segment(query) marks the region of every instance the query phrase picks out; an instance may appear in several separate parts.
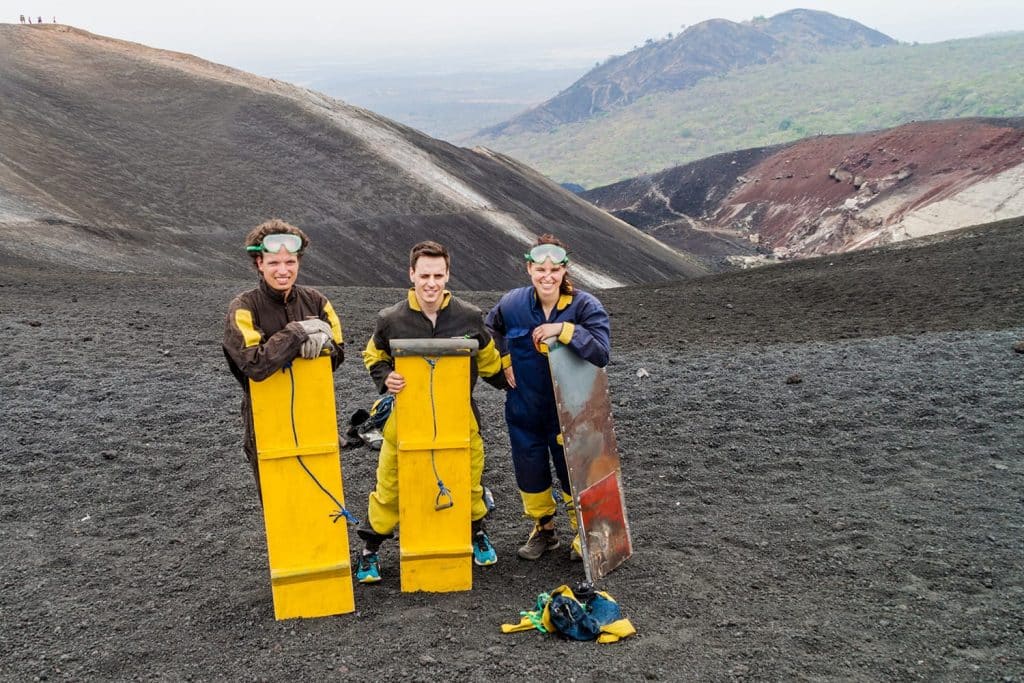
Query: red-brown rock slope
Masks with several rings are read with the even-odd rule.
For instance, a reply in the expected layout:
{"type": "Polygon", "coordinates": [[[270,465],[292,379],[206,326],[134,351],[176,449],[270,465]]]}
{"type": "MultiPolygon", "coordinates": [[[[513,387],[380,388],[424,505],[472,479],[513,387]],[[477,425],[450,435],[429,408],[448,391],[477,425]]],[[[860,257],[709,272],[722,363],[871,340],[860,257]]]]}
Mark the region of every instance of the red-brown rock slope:
{"type": "Polygon", "coordinates": [[[760,258],[795,258],[848,251],[1024,215],[1024,119],[963,119],[914,123],[873,133],[812,137],[784,146],[723,154],[666,171],[590,191],[583,196],[671,245],[697,250],[707,259],[741,261],[760,258]]]}

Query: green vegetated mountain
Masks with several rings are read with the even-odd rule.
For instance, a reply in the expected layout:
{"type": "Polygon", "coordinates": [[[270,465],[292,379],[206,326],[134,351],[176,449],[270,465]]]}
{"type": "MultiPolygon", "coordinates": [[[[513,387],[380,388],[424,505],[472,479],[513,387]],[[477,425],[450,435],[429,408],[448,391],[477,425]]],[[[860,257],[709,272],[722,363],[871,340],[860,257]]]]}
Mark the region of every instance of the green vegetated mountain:
{"type": "Polygon", "coordinates": [[[706,78],[680,90],[653,93],[582,121],[558,125],[545,131],[523,130],[476,136],[473,141],[521,159],[557,181],[593,187],[733,150],[790,142],[810,135],[870,131],[914,121],[976,116],[1024,116],[1024,71],[1021,67],[1024,32],[920,45],[894,44],[858,49],[796,51],[781,61],[746,66],[706,78]]]}
{"type": "Polygon", "coordinates": [[[283,217],[308,231],[314,243],[303,264],[308,281],[337,284],[402,286],[407,283],[407,253],[416,241],[432,238],[447,243],[454,253],[453,287],[467,289],[500,289],[522,283],[522,250],[541,232],[555,232],[574,247],[576,277],[589,288],[676,279],[704,272],[702,266],[587,203],[519,162],[488,150],[460,149],[370,112],[280,81],[260,77],[193,57],[99,36],[65,26],[0,24],[0,263],[129,272],[236,277],[253,273],[240,242],[251,227],[269,217],[283,217]]]}
{"type": "Polygon", "coordinates": [[[718,76],[749,65],[781,61],[802,51],[876,46],[894,44],[892,38],[858,23],[825,12],[797,9],[768,18],[739,23],[721,19],[705,21],[688,28],[677,36],[658,41],[653,40],[623,56],[614,57],[593,69],[571,86],[550,100],[503,123],[484,130],[484,135],[498,135],[529,131],[542,132],[562,124],[587,120],[653,93],[688,88],[706,78],[718,76]]]}

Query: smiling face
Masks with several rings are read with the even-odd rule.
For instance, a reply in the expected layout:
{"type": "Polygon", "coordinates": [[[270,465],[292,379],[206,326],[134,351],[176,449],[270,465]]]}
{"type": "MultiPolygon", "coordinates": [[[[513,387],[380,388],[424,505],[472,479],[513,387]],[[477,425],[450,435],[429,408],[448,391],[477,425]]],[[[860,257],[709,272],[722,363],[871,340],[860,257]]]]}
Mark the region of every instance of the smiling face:
{"type": "Polygon", "coordinates": [[[299,270],[299,255],[288,252],[283,246],[278,253],[263,253],[256,258],[256,266],[264,280],[270,288],[287,296],[296,281],[299,270]]]}
{"type": "Polygon", "coordinates": [[[560,289],[566,273],[566,267],[562,264],[553,264],[549,259],[539,263],[527,262],[527,269],[528,274],[540,300],[548,302],[557,300],[560,294],[560,289]]]}
{"type": "Polygon", "coordinates": [[[416,261],[415,266],[410,269],[410,277],[418,303],[425,312],[436,311],[440,305],[445,287],[449,279],[449,270],[445,258],[440,256],[420,256],[416,261]]]}

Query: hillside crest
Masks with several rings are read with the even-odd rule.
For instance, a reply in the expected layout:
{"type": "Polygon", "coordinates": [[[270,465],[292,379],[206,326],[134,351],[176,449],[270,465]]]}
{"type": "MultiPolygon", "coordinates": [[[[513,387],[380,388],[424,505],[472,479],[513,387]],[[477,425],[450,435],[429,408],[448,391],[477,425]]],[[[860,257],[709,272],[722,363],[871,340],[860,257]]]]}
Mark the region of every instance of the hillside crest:
{"type": "Polygon", "coordinates": [[[458,148],[322,94],[199,59],[59,26],[0,26],[0,227],[7,238],[0,245],[0,261],[70,266],[98,270],[238,276],[252,274],[239,244],[248,228],[270,217],[281,217],[302,227],[314,240],[303,270],[314,281],[344,284],[406,286],[407,254],[410,245],[427,238],[445,242],[456,256],[453,287],[495,290],[522,283],[522,248],[542,232],[555,232],[574,248],[574,273],[583,286],[596,288],[685,277],[703,272],[699,265],[575,197],[526,166],[493,152],[458,148]]]}

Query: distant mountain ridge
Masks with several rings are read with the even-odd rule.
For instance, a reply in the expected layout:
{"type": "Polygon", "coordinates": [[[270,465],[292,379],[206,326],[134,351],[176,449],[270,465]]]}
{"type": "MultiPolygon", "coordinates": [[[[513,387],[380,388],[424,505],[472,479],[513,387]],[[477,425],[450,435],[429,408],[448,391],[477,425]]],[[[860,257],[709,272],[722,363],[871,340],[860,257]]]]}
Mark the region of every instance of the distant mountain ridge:
{"type": "Polygon", "coordinates": [[[813,135],[865,132],[917,121],[972,117],[1024,117],[1024,72],[1020,68],[1020,55],[1024,53],[1024,31],[928,44],[898,44],[879,47],[803,53],[791,59],[740,68],[719,77],[703,79],[687,89],[655,93],[601,115],[541,132],[516,132],[464,141],[492,148],[522,160],[556,181],[575,183],[592,188],[730,151],[790,142],[813,135]]]}
{"type": "Polygon", "coordinates": [[[304,258],[304,274],[310,281],[341,285],[406,286],[408,249],[422,238],[445,242],[454,253],[453,287],[467,289],[503,289],[523,282],[522,252],[538,233],[555,232],[571,245],[577,281],[591,288],[683,278],[705,272],[702,266],[588,204],[519,162],[491,151],[459,148],[318,93],[181,54],[99,36],[61,25],[0,26],[0,263],[218,277],[251,276],[253,272],[240,243],[247,229],[270,217],[282,217],[309,232],[314,246],[304,258]]]}
{"type": "Polygon", "coordinates": [[[480,131],[479,136],[495,136],[522,131],[543,131],[565,124],[584,120],[631,103],[648,94],[687,88],[706,78],[721,75],[737,68],[780,60],[800,50],[823,50],[880,46],[894,44],[895,40],[860,23],[821,11],[795,9],[767,18],[738,23],[722,19],[713,19],[696,24],[668,40],[652,41],[624,55],[614,57],[587,73],[577,82],[548,101],[505,122],[480,131]]]}

